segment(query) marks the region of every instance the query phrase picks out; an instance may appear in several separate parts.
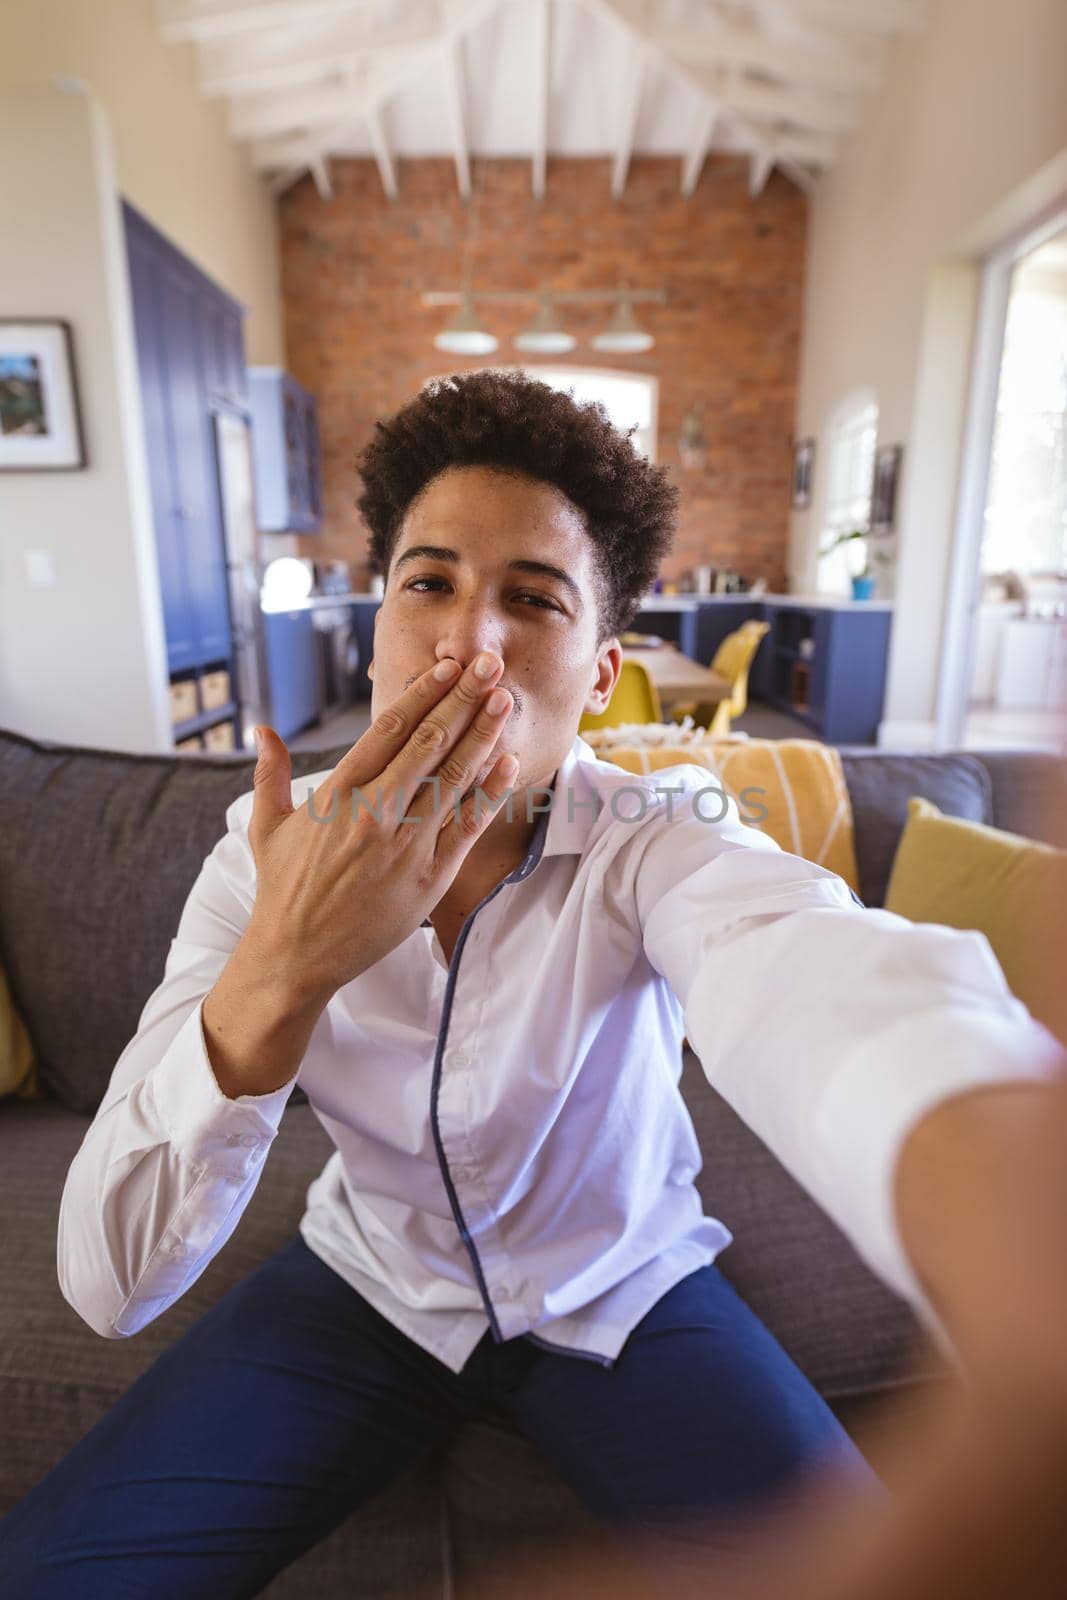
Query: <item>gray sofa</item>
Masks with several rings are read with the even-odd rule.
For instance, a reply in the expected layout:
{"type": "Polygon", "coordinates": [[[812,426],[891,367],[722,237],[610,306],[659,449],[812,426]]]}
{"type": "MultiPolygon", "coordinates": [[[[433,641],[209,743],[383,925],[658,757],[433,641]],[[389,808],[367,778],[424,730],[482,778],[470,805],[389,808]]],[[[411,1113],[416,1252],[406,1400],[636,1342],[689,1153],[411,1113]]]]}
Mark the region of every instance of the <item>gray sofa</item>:
{"type": "MultiPolygon", "coordinates": [[[[38,742],[0,729],[0,958],[36,1049],[50,1097],[36,1102],[0,1100],[0,1515],[10,1508],[79,1438],[132,1381],[228,1288],[295,1233],[308,1186],[332,1148],[299,1090],[292,1097],[256,1192],[233,1237],[186,1297],[129,1341],[100,1340],[62,1299],[56,1277],[56,1220],[65,1173],[163,965],[188,889],[224,826],[224,807],[252,784],[249,757],[136,755],[38,742]]],[[[940,1380],[945,1370],[906,1307],[868,1272],[839,1232],[714,1092],[687,1051],[682,1086],[706,1160],[698,1181],[706,1209],[724,1220],[736,1236],[719,1265],[857,1436],[900,1386],[940,1380]]],[[[605,1537],[575,1496],[520,1434],[489,1422],[468,1428],[448,1451],[397,1480],[270,1584],[269,1596],[461,1596],[480,1573],[543,1551],[548,1541],[605,1537]]],[[[910,793],[926,795],[945,811],[1067,846],[1067,782],[1062,761],[1033,752],[899,753],[854,746],[841,751],[854,810],[863,900],[880,906],[910,793]]],[[[341,747],[293,754],[294,777],[334,764],[341,747]]]]}

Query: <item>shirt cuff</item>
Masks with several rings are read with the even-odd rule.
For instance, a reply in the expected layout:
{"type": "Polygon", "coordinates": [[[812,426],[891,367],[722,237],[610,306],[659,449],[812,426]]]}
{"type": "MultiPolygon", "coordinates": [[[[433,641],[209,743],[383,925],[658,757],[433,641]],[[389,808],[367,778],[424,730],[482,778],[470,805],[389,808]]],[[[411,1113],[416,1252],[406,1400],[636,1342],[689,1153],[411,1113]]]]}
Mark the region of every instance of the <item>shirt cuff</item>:
{"type": "Polygon", "coordinates": [[[814,1122],[822,1166],[833,1174],[839,1213],[855,1220],[854,1240],[871,1267],[912,1306],[948,1356],[957,1356],[945,1329],[919,1281],[901,1236],[895,1201],[895,1179],[899,1156],[909,1133],[939,1102],[972,1088],[1028,1081],[1053,1081],[1067,1067],[1067,1053],[1056,1037],[1017,1000],[1010,1000],[1002,1013],[991,1011],[977,1019],[972,1008],[936,1012],[919,1028],[915,1014],[901,1019],[900,1028],[879,1039],[875,1048],[884,1059],[884,1071],[873,1069],[870,1051],[858,1050],[853,1065],[835,1074],[824,1093],[814,1122]]]}
{"type": "Polygon", "coordinates": [[[299,1075],[299,1068],[287,1083],[265,1094],[228,1097],[220,1088],[211,1065],[203,1028],[203,998],[182,1025],[149,1078],[160,1122],[175,1149],[195,1163],[241,1145],[249,1148],[269,1145],[277,1133],[289,1097],[299,1075]]]}

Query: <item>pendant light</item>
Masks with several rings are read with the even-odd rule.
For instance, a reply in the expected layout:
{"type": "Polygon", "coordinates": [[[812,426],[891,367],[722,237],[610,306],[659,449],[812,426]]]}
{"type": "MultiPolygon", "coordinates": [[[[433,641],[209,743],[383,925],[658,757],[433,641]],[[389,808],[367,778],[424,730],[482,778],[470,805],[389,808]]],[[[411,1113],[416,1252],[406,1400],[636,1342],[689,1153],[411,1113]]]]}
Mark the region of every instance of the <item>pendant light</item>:
{"type": "Polygon", "coordinates": [[[640,328],[634,317],[628,293],[624,288],[620,293],[617,309],[607,327],[591,340],[593,347],[601,352],[622,354],[639,353],[652,349],[655,342],[652,335],[640,328]]]}
{"type": "Polygon", "coordinates": [[[566,353],[574,349],[577,342],[576,338],[561,327],[549,293],[542,290],[539,308],[532,321],[513,341],[515,347],[526,352],[550,355],[566,353]]]}
{"type": "Polygon", "coordinates": [[[467,291],[453,320],[446,329],[435,336],[434,344],[438,349],[452,353],[466,355],[479,355],[491,353],[497,349],[499,341],[481,325],[471,294],[467,291]]]}

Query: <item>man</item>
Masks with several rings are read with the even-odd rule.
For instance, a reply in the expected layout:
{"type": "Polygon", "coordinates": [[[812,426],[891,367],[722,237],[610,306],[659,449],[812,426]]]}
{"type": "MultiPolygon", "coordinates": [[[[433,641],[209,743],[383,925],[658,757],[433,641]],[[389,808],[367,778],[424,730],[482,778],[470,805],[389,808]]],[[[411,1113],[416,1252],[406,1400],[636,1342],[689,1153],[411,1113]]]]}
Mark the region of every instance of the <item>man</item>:
{"type": "Polygon", "coordinates": [[[66,1299],[103,1337],[130,1337],[184,1293],[229,1239],[257,1182],[297,1080],[337,1147],[311,1188],[298,1236],[236,1287],[167,1352],[0,1525],[0,1593],[246,1596],[474,1415],[505,1415],[531,1439],[604,1522],[625,1534],[673,1534],[694,1518],[718,1517],[716,1538],[787,1490],[826,1478],[881,1488],[823,1401],[721,1274],[714,1258],[732,1239],[693,1187],[701,1156],[678,1086],[683,1035],[711,1078],[893,1285],[910,1296],[937,1333],[944,1240],[927,1202],[941,1170],[945,1105],[1028,1092],[1062,1062],[1058,1044],[1012,997],[984,938],[864,909],[837,875],[785,852],[740,818],[702,769],[685,765],[642,781],[596,758],[576,733],[581,713],[606,706],[622,664],[618,635],[633,618],[670,542],[678,493],[602,413],[517,373],[481,371],[432,384],[377,431],[361,457],[362,509],[387,586],[375,623],[373,725],[334,769],[294,785],[284,743],[267,729],[251,792],[238,797],[189,897],[166,966],[67,1177],[60,1218],[59,1275],[66,1299]],[[902,1148],[934,1126],[897,1214],[892,1187],[902,1148]]]}

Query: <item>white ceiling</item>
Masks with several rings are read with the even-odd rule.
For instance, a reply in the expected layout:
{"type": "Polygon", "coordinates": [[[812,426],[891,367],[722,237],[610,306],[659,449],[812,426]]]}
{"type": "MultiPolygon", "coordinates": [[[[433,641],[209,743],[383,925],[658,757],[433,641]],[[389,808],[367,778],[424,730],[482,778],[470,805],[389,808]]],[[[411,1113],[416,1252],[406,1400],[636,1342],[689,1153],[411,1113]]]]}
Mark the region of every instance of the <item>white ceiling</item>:
{"type": "Polygon", "coordinates": [[[548,155],[610,157],[612,194],[623,194],[630,160],[639,153],[678,157],[681,192],[692,193],[709,150],[744,152],[750,157],[750,192],[757,195],[775,166],[808,191],[834,161],[882,83],[894,36],[923,30],[927,0],[156,0],[163,38],[196,45],[202,93],[228,99],[232,136],[249,144],[254,162],[280,191],[310,170],[324,195],[330,192],[329,157],[355,155],[376,159],[384,190],[393,199],[399,191],[396,158],[446,154],[454,160],[459,191],[470,196],[470,157],[521,157],[530,160],[532,192],[544,195],[548,155]]]}

